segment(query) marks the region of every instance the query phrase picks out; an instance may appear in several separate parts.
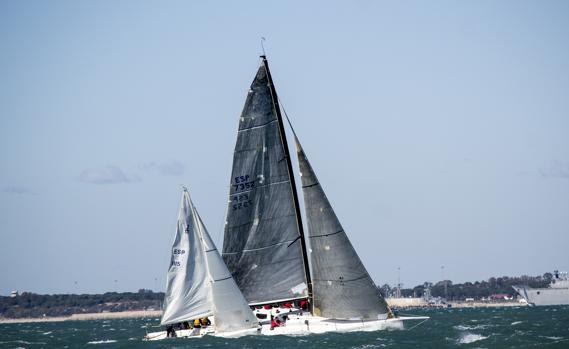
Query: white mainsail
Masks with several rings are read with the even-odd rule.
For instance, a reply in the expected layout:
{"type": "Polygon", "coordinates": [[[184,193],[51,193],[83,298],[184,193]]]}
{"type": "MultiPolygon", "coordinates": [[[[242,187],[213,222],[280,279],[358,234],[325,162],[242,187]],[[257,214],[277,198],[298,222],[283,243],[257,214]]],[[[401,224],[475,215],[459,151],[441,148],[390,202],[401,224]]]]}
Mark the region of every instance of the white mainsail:
{"type": "Polygon", "coordinates": [[[209,278],[206,265],[205,252],[194,217],[191,201],[188,192],[184,190],[179,213],[175,238],[172,247],[172,254],[167,279],[167,284],[164,301],[164,307],[161,324],[164,325],[177,323],[197,318],[213,315],[209,278]]]}
{"type": "Polygon", "coordinates": [[[215,316],[215,326],[216,332],[225,332],[252,328],[258,325],[257,321],[218,252],[191,200],[188,191],[184,189],[175,239],[172,248],[172,256],[168,274],[167,288],[165,296],[163,316],[161,321],[162,325],[177,323],[211,315],[215,316]]]}

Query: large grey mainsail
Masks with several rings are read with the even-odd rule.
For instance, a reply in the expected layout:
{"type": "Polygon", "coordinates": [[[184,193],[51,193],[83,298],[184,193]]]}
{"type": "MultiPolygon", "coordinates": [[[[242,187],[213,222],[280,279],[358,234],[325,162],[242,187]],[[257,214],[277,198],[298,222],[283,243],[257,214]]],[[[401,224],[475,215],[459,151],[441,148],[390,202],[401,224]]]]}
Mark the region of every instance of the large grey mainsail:
{"type": "Polygon", "coordinates": [[[301,248],[299,239],[300,235],[293,197],[290,174],[288,170],[276,112],[266,67],[264,61],[259,68],[248,94],[240,120],[237,140],[234,154],[227,216],[224,235],[223,258],[245,297],[251,303],[263,303],[305,297],[307,296],[307,287],[301,248]]]}
{"type": "Polygon", "coordinates": [[[386,318],[389,311],[388,306],[365,268],[343,229],[328,200],[297,138],[295,136],[300,170],[311,251],[311,262],[314,310],[315,315],[331,318],[346,319],[356,318],[361,319],[376,319],[386,318]]]}

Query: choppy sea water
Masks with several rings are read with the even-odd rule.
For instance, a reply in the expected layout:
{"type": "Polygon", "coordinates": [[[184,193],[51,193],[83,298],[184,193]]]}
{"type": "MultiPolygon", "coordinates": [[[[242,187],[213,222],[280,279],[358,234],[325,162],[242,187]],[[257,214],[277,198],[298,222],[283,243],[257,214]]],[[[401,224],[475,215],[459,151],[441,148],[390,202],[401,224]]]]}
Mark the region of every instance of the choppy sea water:
{"type": "Polygon", "coordinates": [[[552,307],[489,308],[467,309],[439,309],[413,310],[413,314],[431,316],[430,320],[413,329],[342,334],[334,333],[294,337],[280,336],[265,337],[261,336],[252,336],[235,339],[227,339],[208,337],[192,339],[176,338],[153,342],[141,341],[146,332],[152,332],[157,330],[158,319],[127,319],[41,323],[0,324],[0,348],[90,348],[94,349],[115,348],[266,348],[274,349],[281,348],[421,348],[569,348],[569,306],[552,307]]]}

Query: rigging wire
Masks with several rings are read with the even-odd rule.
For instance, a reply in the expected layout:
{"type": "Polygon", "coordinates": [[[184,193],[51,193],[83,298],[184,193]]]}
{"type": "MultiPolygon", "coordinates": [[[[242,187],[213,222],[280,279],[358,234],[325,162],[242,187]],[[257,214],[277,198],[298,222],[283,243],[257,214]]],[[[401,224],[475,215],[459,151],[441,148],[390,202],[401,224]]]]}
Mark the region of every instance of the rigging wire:
{"type": "MultiPolygon", "coordinates": [[[[227,215],[229,206],[229,202],[228,200],[225,204],[225,210],[223,215],[222,218],[219,229],[217,229],[215,233],[215,238],[214,236],[216,246],[221,246],[221,251],[223,251],[223,248],[221,238],[222,237],[225,230],[225,224],[227,219],[227,215]]],[[[227,187],[229,192],[231,187],[227,187]]]]}
{"type": "MultiPolygon", "coordinates": [[[[430,319],[431,318],[426,318],[426,319],[407,329],[405,330],[411,330],[417,327],[430,319]]],[[[397,315],[409,316],[413,317],[418,315],[412,314],[406,314],[400,313],[397,315]]]]}
{"type": "Polygon", "coordinates": [[[408,329],[407,330],[409,331],[417,327],[425,322],[429,320],[430,319],[424,319],[424,320],[415,325],[408,329]]]}
{"type": "Polygon", "coordinates": [[[277,96],[281,109],[282,109],[285,116],[293,134],[298,141],[298,137],[296,133],[289,117],[280,98],[277,96]]]}

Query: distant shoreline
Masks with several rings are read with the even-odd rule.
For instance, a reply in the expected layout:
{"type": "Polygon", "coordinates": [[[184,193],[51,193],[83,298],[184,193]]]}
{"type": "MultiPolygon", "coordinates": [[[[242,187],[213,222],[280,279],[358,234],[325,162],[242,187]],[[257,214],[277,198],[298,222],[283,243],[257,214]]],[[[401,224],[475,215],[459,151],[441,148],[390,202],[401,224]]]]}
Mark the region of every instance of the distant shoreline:
{"type": "MultiPolygon", "coordinates": [[[[131,318],[159,318],[162,314],[161,310],[136,310],[131,311],[74,314],[69,316],[26,318],[0,318],[0,324],[24,323],[45,322],[80,321],[131,318]]],[[[496,307],[523,307],[528,305],[515,302],[496,302],[492,303],[484,302],[449,302],[452,308],[473,308],[496,307]]],[[[420,304],[414,304],[409,301],[418,299],[400,299],[397,302],[392,299],[387,299],[389,305],[398,308],[427,308],[428,306],[420,304]],[[407,300],[407,302],[402,301],[407,300]]]]}
{"type": "Polygon", "coordinates": [[[500,307],[524,307],[529,305],[526,303],[521,303],[515,300],[509,301],[449,301],[448,303],[435,305],[429,304],[422,298],[387,298],[386,301],[389,306],[395,308],[446,308],[448,304],[452,308],[477,308],[500,307]]]}
{"type": "Polygon", "coordinates": [[[27,318],[0,318],[0,324],[22,323],[45,322],[79,321],[94,320],[111,319],[134,318],[144,318],[142,317],[156,318],[162,315],[162,310],[140,310],[138,311],[105,312],[99,313],[90,313],[74,314],[69,316],[51,317],[27,318]]]}

